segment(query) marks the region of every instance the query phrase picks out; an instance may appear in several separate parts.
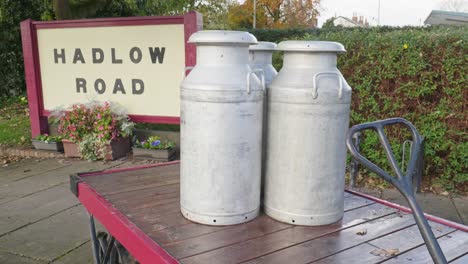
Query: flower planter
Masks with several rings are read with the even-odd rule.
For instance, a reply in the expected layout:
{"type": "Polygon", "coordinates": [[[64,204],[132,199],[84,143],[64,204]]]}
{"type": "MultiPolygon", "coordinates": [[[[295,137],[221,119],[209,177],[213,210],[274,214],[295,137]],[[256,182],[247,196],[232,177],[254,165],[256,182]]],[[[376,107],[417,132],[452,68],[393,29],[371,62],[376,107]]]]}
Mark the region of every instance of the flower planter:
{"type": "Polygon", "coordinates": [[[64,148],[62,142],[47,142],[39,140],[34,140],[33,138],[32,143],[35,149],[43,150],[47,150],[59,152],[63,152],[64,150],[64,148]]]}
{"type": "Polygon", "coordinates": [[[143,159],[150,159],[160,161],[169,161],[174,160],[176,156],[176,152],[175,149],[148,149],[132,147],[133,152],[133,156],[134,158],[143,159]]]}
{"type": "Polygon", "coordinates": [[[110,144],[108,145],[107,146],[107,154],[105,160],[113,160],[126,156],[130,151],[130,140],[127,136],[127,138],[119,138],[112,140],[110,144]]]}
{"type": "Polygon", "coordinates": [[[77,144],[71,141],[63,139],[62,141],[63,145],[64,152],[66,157],[80,157],[80,153],[77,144]]]}

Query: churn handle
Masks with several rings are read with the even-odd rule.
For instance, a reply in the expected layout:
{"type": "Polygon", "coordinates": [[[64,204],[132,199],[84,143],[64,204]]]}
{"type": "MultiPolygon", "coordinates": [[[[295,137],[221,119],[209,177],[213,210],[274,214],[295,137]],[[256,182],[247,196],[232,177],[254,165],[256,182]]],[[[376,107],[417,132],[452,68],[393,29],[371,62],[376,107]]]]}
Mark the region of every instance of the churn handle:
{"type": "Polygon", "coordinates": [[[434,262],[438,264],[448,263],[423,213],[416,200],[412,186],[412,176],[419,165],[418,160],[421,149],[421,136],[413,125],[408,120],[401,118],[390,118],[373,122],[365,123],[353,126],[347,133],[346,144],[351,155],[360,163],[396,187],[405,198],[413,212],[414,217],[427,248],[434,262]],[[362,155],[357,149],[352,139],[354,134],[364,130],[373,130],[377,132],[381,143],[385,151],[391,166],[396,177],[392,176],[362,155]],[[411,154],[409,164],[405,173],[402,172],[397,162],[383,127],[395,124],[402,124],[409,128],[412,134],[413,139],[413,143],[411,147],[411,154]]]}
{"type": "Polygon", "coordinates": [[[318,98],[318,94],[317,79],[320,75],[329,74],[337,75],[339,79],[339,91],[338,96],[340,100],[342,98],[343,90],[343,79],[342,75],[338,72],[331,71],[329,72],[320,72],[316,73],[313,77],[313,81],[312,94],[314,99],[318,98]]]}
{"type": "Polygon", "coordinates": [[[247,93],[250,94],[251,90],[251,85],[250,78],[251,80],[251,75],[256,72],[259,72],[261,77],[260,76],[261,80],[262,90],[265,90],[266,87],[265,82],[265,77],[264,70],[262,69],[253,69],[247,73],[247,93]]]}

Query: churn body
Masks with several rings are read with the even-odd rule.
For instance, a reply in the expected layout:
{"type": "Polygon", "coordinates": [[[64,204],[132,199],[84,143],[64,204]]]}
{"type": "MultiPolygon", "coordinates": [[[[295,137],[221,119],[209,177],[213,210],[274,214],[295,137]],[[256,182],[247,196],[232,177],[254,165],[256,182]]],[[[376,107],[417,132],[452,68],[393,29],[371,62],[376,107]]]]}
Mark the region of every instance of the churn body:
{"type": "Polygon", "coordinates": [[[246,32],[226,31],[202,31],[192,35],[188,42],[197,44],[197,64],[181,84],[181,211],[186,218],[199,223],[213,225],[223,225],[236,224],[251,220],[258,215],[260,200],[260,175],[262,119],[262,109],[264,93],[264,85],[252,71],[249,65],[248,46],[257,42],[254,36],[246,32]]]}
{"type": "Polygon", "coordinates": [[[262,198],[263,196],[263,192],[265,173],[266,149],[266,144],[267,136],[266,138],[267,124],[267,105],[268,103],[266,99],[267,97],[269,87],[274,78],[276,77],[277,73],[276,69],[272,66],[272,56],[274,51],[276,50],[277,44],[270,42],[263,42],[261,41],[257,44],[251,45],[249,49],[250,65],[251,67],[256,73],[259,78],[264,78],[265,83],[266,87],[265,92],[265,97],[263,111],[263,121],[262,144],[262,185],[262,198]]]}
{"type": "Polygon", "coordinates": [[[341,219],[343,215],[344,199],[344,180],[346,156],[345,136],[349,125],[351,90],[336,66],[338,53],[346,52],[340,43],[316,41],[286,41],[278,44],[278,50],[284,51],[284,60],[282,68],[268,90],[268,118],[265,191],[264,205],[266,214],[281,221],[299,225],[321,225],[333,223],[341,219]]]}

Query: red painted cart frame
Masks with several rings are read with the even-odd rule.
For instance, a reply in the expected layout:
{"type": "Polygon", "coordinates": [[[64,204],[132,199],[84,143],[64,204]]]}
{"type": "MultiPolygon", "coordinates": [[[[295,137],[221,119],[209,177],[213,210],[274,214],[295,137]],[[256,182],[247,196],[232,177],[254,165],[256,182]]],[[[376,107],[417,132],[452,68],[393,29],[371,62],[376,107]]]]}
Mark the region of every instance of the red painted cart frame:
{"type": "MultiPolygon", "coordinates": [[[[193,11],[184,15],[174,16],[144,17],[110,18],[71,20],[49,21],[34,21],[30,19],[21,22],[21,29],[25,74],[29,106],[32,137],[48,132],[48,121],[47,117],[50,113],[44,108],[42,91],[41,72],[38,50],[37,29],[62,28],[101,27],[124,26],[149,25],[180,24],[184,24],[185,58],[185,63],[186,67],[195,65],[196,61],[196,47],[192,44],[188,44],[187,41],[191,34],[202,28],[202,19],[201,14],[193,11]]],[[[136,115],[129,115],[133,122],[138,122],[157,123],[176,124],[180,123],[180,117],[136,115]]]]}
{"type": "MultiPolygon", "coordinates": [[[[97,176],[105,174],[137,170],[160,166],[165,166],[179,163],[179,161],[165,163],[146,165],[127,168],[117,169],[73,175],[70,177],[76,177],[79,181],[71,180],[72,190],[75,189],[76,194],[81,203],[85,206],[89,213],[97,219],[107,230],[116,239],[141,263],[180,263],[126,217],[125,215],[118,211],[115,207],[88,184],[84,182],[80,182],[78,178],[97,176]]],[[[350,190],[344,190],[347,192],[405,212],[412,213],[409,208],[358,192],[350,190]]],[[[468,226],[460,224],[428,214],[424,214],[427,219],[453,228],[468,232],[468,226]]]]}

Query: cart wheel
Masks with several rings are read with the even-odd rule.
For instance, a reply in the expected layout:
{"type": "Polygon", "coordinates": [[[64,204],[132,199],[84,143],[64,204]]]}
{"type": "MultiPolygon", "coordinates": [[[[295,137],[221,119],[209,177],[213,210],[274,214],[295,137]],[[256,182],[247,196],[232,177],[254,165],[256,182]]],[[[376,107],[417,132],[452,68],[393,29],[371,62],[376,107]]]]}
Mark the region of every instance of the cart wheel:
{"type": "MultiPolygon", "coordinates": [[[[110,255],[106,264],[139,264],[119,242],[115,240],[110,252],[109,253],[110,255]]],[[[106,251],[110,242],[110,236],[105,232],[98,232],[97,237],[99,244],[99,260],[101,263],[104,259],[106,251]]]]}
{"type": "Polygon", "coordinates": [[[125,264],[139,264],[139,262],[135,260],[125,248],[117,241],[115,242],[115,246],[119,261],[121,261],[118,263],[125,264]]]}
{"type": "Polygon", "coordinates": [[[104,258],[105,254],[108,244],[107,238],[108,236],[106,232],[98,232],[97,237],[97,239],[99,243],[99,255],[98,257],[100,263],[104,258]]]}

